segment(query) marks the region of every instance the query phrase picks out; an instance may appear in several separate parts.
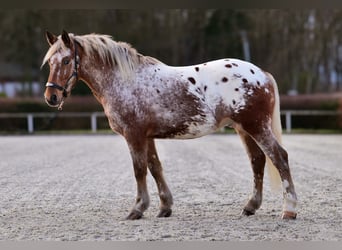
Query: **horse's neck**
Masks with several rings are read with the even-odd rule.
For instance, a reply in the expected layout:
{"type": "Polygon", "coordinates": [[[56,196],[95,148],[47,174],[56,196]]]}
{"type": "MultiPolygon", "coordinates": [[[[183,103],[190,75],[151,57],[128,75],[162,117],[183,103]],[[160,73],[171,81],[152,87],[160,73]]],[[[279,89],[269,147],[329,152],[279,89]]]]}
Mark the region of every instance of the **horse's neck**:
{"type": "Polygon", "coordinates": [[[87,63],[82,68],[80,75],[81,80],[84,81],[91,90],[96,98],[100,101],[104,94],[104,91],[113,83],[116,72],[113,69],[106,65],[98,64],[94,63],[90,61],[86,61],[87,63]]]}
{"type": "Polygon", "coordinates": [[[93,93],[98,99],[107,95],[108,94],[113,95],[115,91],[116,93],[120,91],[117,89],[125,89],[126,87],[123,88],[123,86],[128,84],[127,88],[137,86],[136,84],[140,84],[145,81],[147,84],[154,84],[153,81],[160,81],[160,79],[165,77],[165,75],[169,76],[172,75],[177,74],[177,67],[171,67],[167,65],[160,62],[155,64],[140,64],[132,74],[131,78],[126,78],[119,72],[117,68],[107,65],[96,64],[89,61],[88,65],[84,67],[84,71],[82,72],[84,76],[84,80],[92,91],[93,93]],[[146,81],[146,75],[148,75],[149,81],[146,81]]]}

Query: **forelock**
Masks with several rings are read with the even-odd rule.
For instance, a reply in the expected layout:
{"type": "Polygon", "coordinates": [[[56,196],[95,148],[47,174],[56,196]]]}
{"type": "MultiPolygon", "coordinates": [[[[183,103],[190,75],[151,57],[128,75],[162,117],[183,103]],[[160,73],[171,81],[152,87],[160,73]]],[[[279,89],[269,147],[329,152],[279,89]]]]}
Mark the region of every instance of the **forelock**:
{"type": "MultiPolygon", "coordinates": [[[[54,54],[63,50],[67,50],[68,49],[63,42],[60,35],[59,37],[58,35],[58,40],[51,46],[44,57],[41,67],[42,68],[54,54]]],[[[72,37],[72,34],[71,35],[72,37]]]]}

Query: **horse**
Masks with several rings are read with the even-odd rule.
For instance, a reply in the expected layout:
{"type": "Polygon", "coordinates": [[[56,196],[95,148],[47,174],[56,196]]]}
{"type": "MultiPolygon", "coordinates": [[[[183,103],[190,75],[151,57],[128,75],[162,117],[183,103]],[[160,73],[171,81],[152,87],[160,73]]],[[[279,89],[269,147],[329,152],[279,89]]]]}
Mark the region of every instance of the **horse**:
{"type": "Polygon", "coordinates": [[[42,67],[48,62],[50,70],[44,94],[45,100],[49,106],[61,109],[66,98],[70,96],[71,90],[79,80],[83,81],[90,89],[103,108],[111,129],[125,138],[132,159],[137,188],[137,193],[134,205],[125,219],[133,220],[142,218],[144,212],[149,206],[150,201],[146,181],[148,168],[156,183],[160,200],[160,209],[157,217],[169,217],[172,213],[173,197],[164,177],[162,166],[157,153],[154,140],[163,138],[184,139],[196,138],[210,134],[225,126],[234,128],[245,146],[254,175],[253,191],[241,213],[247,216],[253,215],[261,207],[264,171],[266,164],[270,174],[271,184],[282,188],[283,198],[282,219],[296,219],[297,197],[290,171],[287,152],[281,145],[281,128],[278,87],[272,75],[249,62],[231,58],[220,59],[190,66],[170,66],[153,57],[142,55],[128,43],[116,41],[109,35],[93,34],[77,35],[64,31],[58,36],[46,31],[45,36],[50,46],[42,62],[42,67]]]}

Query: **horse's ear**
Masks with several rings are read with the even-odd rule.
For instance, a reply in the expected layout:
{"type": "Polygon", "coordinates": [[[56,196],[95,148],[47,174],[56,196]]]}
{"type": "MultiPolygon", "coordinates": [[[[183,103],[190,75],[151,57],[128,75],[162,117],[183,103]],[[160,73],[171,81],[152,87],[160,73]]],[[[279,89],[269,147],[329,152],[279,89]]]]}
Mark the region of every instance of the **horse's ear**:
{"type": "Polygon", "coordinates": [[[46,31],[45,34],[47,41],[51,47],[55,42],[56,42],[58,38],[56,38],[58,37],[48,31],[46,31]]]}
{"type": "Polygon", "coordinates": [[[62,36],[62,40],[66,46],[66,47],[70,48],[71,46],[71,41],[68,33],[64,30],[63,29],[62,36]]]}

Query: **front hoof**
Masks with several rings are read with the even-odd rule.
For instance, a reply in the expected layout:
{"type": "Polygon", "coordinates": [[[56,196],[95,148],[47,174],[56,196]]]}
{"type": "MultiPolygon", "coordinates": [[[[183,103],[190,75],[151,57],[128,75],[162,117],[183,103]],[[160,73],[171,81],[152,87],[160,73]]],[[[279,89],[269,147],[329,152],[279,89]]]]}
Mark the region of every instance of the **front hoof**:
{"type": "Polygon", "coordinates": [[[249,209],[244,208],[242,212],[241,211],[241,215],[248,216],[254,215],[255,213],[255,211],[247,210],[249,209]]]}
{"type": "Polygon", "coordinates": [[[159,218],[166,217],[170,217],[172,213],[172,211],[169,207],[168,209],[162,209],[157,216],[159,218]]]}
{"type": "Polygon", "coordinates": [[[281,218],[287,220],[295,220],[297,215],[297,213],[288,211],[284,211],[281,218]]]}
{"type": "Polygon", "coordinates": [[[142,218],[143,214],[142,212],[136,210],[132,210],[130,214],[125,218],[128,220],[137,220],[142,218]]]}

